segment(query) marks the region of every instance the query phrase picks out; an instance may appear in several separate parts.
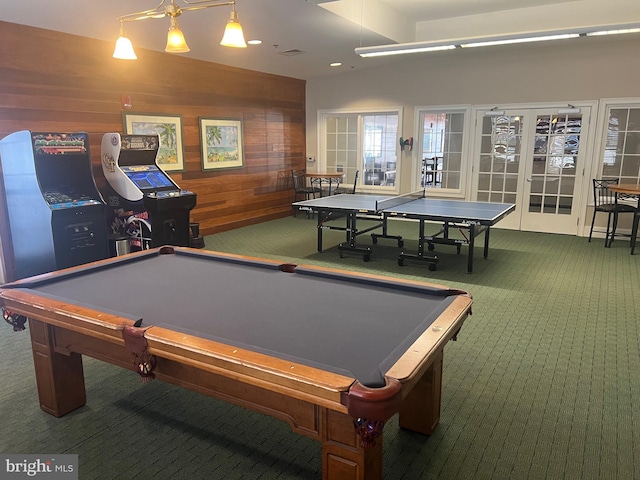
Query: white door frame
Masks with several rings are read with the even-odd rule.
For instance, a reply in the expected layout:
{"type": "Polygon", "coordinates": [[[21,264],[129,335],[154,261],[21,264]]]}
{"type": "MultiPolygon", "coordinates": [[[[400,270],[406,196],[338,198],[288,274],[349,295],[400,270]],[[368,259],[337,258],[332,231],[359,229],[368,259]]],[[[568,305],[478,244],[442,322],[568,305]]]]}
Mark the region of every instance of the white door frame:
{"type": "MultiPolygon", "coordinates": [[[[578,235],[582,233],[590,187],[588,172],[593,171],[595,161],[598,157],[595,147],[596,141],[596,118],[598,114],[598,101],[592,101],[572,102],[571,106],[582,109],[583,117],[588,117],[588,123],[583,124],[581,132],[580,159],[582,163],[577,166],[575,174],[575,182],[573,200],[573,211],[572,218],[575,218],[575,225],[567,226],[567,230],[563,232],[578,235]]],[[[478,178],[481,126],[477,126],[478,119],[491,109],[509,111],[526,112],[528,118],[535,118],[539,110],[559,109],[569,108],[567,103],[555,102],[551,103],[515,104],[497,106],[491,105],[472,106],[470,143],[472,150],[471,174],[468,178],[469,183],[467,187],[472,200],[476,198],[478,182],[478,178]]],[[[529,129],[522,149],[523,158],[521,162],[527,162],[521,166],[518,176],[516,211],[500,222],[499,228],[516,229],[522,229],[521,220],[530,193],[526,184],[527,175],[531,168],[530,151],[532,151],[531,142],[535,138],[529,129]]]]}

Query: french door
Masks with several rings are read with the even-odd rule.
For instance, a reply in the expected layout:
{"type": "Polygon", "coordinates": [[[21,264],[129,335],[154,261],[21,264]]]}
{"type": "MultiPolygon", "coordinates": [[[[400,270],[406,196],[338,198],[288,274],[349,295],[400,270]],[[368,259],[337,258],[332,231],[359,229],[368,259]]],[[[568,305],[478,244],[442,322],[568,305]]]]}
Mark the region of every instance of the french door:
{"type": "Polygon", "coordinates": [[[500,227],[532,231],[571,234],[577,234],[580,216],[584,210],[583,205],[582,178],[587,157],[586,146],[590,112],[590,107],[564,109],[552,108],[536,108],[477,112],[474,148],[476,163],[473,167],[472,193],[475,200],[517,204],[515,212],[501,221],[500,227]]]}

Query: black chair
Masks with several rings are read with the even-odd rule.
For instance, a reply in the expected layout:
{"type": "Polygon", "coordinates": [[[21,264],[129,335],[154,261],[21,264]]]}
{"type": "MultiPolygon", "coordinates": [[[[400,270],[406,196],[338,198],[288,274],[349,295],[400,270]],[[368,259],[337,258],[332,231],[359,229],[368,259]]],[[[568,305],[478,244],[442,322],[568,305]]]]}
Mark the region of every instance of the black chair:
{"type": "MultiPolygon", "coordinates": [[[[422,166],[421,179],[423,187],[432,186],[436,186],[437,184],[441,184],[442,170],[442,161],[439,165],[438,158],[440,158],[435,156],[430,158],[424,158],[422,161],[422,166]]],[[[439,157],[443,159],[445,157],[439,157]]]]}
{"type": "Polygon", "coordinates": [[[633,213],[634,216],[631,233],[630,235],[624,234],[621,235],[632,238],[630,243],[631,253],[633,255],[635,246],[635,238],[637,235],[637,223],[638,209],[636,205],[638,201],[636,196],[619,192],[615,192],[615,202],[616,208],[614,212],[613,224],[608,244],[609,248],[612,244],[616,235],[617,226],[619,213],[633,213]]]}
{"type": "MultiPolygon", "coordinates": [[[[316,194],[321,194],[321,189],[317,187],[312,187],[307,185],[306,175],[304,170],[292,170],[292,174],[294,189],[295,194],[294,201],[298,201],[299,197],[303,197],[305,201],[312,198],[316,198],[316,194]]],[[[296,214],[296,210],[294,207],[293,212],[295,218],[296,214]]]]}
{"type": "Polygon", "coordinates": [[[357,184],[359,176],[359,171],[358,169],[355,173],[354,182],[352,187],[347,189],[348,188],[343,188],[339,187],[334,190],[333,194],[355,194],[356,192],[357,184]]]}
{"type": "Polygon", "coordinates": [[[365,170],[365,185],[374,185],[378,186],[382,185],[383,175],[382,171],[376,170],[365,170]]]}
{"type": "Polygon", "coordinates": [[[633,255],[634,253],[640,221],[640,209],[638,209],[635,214],[634,216],[630,245],[630,254],[633,255]]]}
{"type": "Polygon", "coordinates": [[[618,203],[615,195],[607,188],[611,185],[618,184],[618,179],[593,179],[594,212],[593,214],[589,238],[588,242],[591,242],[597,212],[607,213],[607,226],[605,236],[605,247],[611,246],[617,225],[618,217],[619,213],[635,213],[637,209],[629,205],[618,203]]]}

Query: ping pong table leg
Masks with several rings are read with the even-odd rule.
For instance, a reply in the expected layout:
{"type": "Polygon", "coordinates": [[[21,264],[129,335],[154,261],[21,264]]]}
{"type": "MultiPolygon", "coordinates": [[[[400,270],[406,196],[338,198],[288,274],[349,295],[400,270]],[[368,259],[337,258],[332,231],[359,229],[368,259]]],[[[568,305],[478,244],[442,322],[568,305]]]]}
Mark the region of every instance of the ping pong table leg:
{"type": "Polygon", "coordinates": [[[370,247],[357,247],[357,236],[365,233],[380,227],[379,224],[360,230],[359,231],[357,226],[358,212],[355,210],[347,214],[346,241],[347,242],[338,244],[338,251],[341,259],[346,252],[362,254],[365,262],[370,261],[372,252],[370,247]]]}
{"type": "Polygon", "coordinates": [[[423,218],[419,218],[419,229],[418,250],[418,255],[421,257],[425,256],[424,255],[425,231],[425,222],[423,218]]]}
{"type": "Polygon", "coordinates": [[[388,222],[389,216],[386,212],[382,214],[381,224],[382,228],[382,234],[378,234],[372,233],[371,235],[373,244],[375,244],[378,242],[378,238],[394,239],[397,243],[398,247],[402,248],[404,245],[404,240],[402,236],[396,235],[388,235],[388,222]]]}
{"type": "Polygon", "coordinates": [[[474,246],[476,233],[475,229],[475,225],[471,224],[469,227],[469,233],[468,256],[468,273],[472,273],[473,267],[473,260],[474,246]]]}
{"type": "Polygon", "coordinates": [[[354,213],[348,213],[346,220],[346,243],[348,243],[350,247],[355,248],[356,224],[356,219],[354,213]]]}
{"type": "Polygon", "coordinates": [[[317,250],[318,252],[322,252],[323,245],[322,244],[323,230],[322,226],[324,217],[324,211],[320,210],[318,211],[317,230],[317,250]]]}
{"type": "Polygon", "coordinates": [[[490,227],[486,225],[485,230],[484,249],[484,259],[488,258],[489,244],[489,239],[490,227]]]}
{"type": "MultiPolygon", "coordinates": [[[[435,271],[438,261],[438,257],[435,255],[425,255],[424,246],[428,242],[425,236],[425,222],[424,218],[419,218],[419,227],[418,250],[417,254],[408,254],[403,251],[400,254],[398,258],[398,265],[403,266],[406,258],[425,261],[430,265],[428,267],[430,271],[435,271]]],[[[429,249],[431,250],[432,244],[429,244],[429,249]]]]}

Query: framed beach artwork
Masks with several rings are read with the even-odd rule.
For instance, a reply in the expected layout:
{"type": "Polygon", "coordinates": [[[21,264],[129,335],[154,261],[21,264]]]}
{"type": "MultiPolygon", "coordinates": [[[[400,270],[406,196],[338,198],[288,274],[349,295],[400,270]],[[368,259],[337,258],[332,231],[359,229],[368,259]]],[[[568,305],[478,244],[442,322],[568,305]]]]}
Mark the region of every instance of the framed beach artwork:
{"type": "Polygon", "coordinates": [[[242,167],[244,162],[242,135],[242,121],[239,119],[230,119],[200,118],[200,125],[202,156],[202,167],[203,171],[242,167]]]}
{"type": "Polygon", "coordinates": [[[157,134],[159,137],[159,148],[156,161],[159,167],[166,171],[185,171],[182,129],[182,120],[180,115],[135,114],[123,112],[124,133],[129,134],[139,134],[150,135],[157,134]]]}

